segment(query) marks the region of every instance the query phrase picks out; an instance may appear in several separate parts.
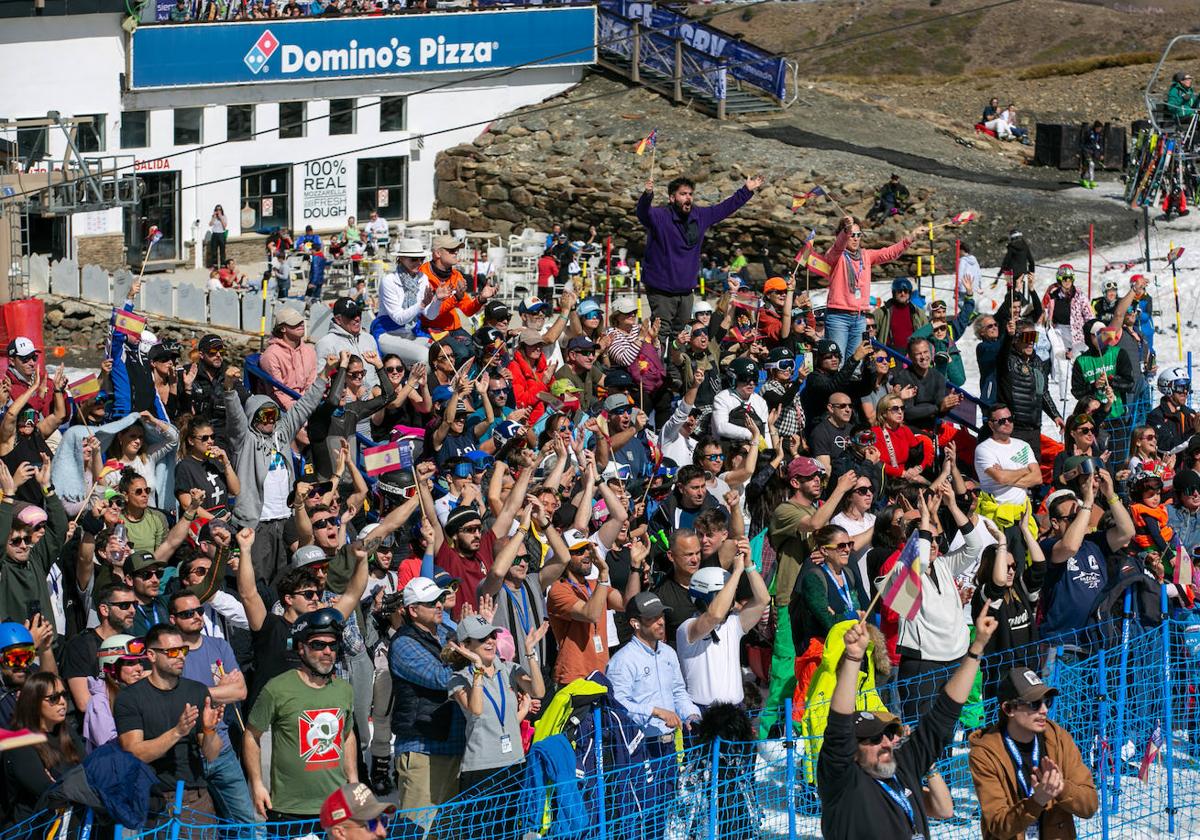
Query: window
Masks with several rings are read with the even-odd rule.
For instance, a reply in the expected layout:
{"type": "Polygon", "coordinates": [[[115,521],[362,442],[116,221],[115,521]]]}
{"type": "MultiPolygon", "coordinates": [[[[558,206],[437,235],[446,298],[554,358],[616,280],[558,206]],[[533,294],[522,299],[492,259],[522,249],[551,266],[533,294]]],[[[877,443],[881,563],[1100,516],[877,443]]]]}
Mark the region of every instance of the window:
{"type": "Polygon", "coordinates": [[[254,129],[254,105],[232,105],[227,107],[227,140],[232,141],[247,141],[253,139],[254,129]]]}
{"type": "Polygon", "coordinates": [[[149,111],[142,110],[123,112],[121,120],[120,137],[121,148],[144,148],[150,145],[149,127],[149,111]]]}
{"type": "Polygon", "coordinates": [[[329,135],[346,135],[355,133],[355,118],[356,114],[355,107],[356,101],[352,99],[336,99],[330,101],[329,135]]]}
{"type": "Polygon", "coordinates": [[[290,139],[301,138],[305,136],[306,107],[304,102],[281,102],[279,106],[279,136],[283,139],[290,139]]]}
{"type": "Polygon", "coordinates": [[[406,97],[394,96],[386,96],[381,98],[380,105],[380,131],[406,131],[406,97]]]}
{"type": "Polygon", "coordinates": [[[383,218],[402,219],[407,217],[405,182],[407,160],[404,156],[393,157],[372,159],[359,159],[357,167],[358,180],[357,215],[360,219],[367,218],[372,210],[378,210],[383,218]]]}
{"type": "MultiPolygon", "coordinates": [[[[45,125],[40,127],[17,128],[17,145],[18,157],[27,165],[35,163],[46,158],[47,152],[48,129],[45,125]]],[[[28,120],[45,119],[32,117],[28,120]]]]}
{"type": "Polygon", "coordinates": [[[82,124],[77,126],[75,141],[77,149],[82,153],[97,153],[105,150],[105,114],[78,115],[82,117],[90,117],[92,121],[90,124],[82,124]]]}
{"type": "Polygon", "coordinates": [[[290,164],[242,168],[241,173],[241,211],[248,206],[254,211],[255,218],[253,229],[264,232],[279,227],[289,227],[290,191],[290,164]]]}
{"type": "Polygon", "coordinates": [[[174,110],[174,144],[178,146],[198,144],[202,143],[203,108],[183,108],[174,110]]]}

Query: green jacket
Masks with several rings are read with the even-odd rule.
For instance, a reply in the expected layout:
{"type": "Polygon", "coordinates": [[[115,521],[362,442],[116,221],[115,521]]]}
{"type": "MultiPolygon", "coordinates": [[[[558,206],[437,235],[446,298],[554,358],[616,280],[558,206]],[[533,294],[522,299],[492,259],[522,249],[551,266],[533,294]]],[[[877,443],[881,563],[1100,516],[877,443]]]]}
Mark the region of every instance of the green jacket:
{"type": "Polygon", "coordinates": [[[1200,104],[1200,95],[1178,83],[1174,83],[1168,93],[1166,105],[1168,112],[1178,119],[1189,119],[1195,115],[1200,104]]]}
{"type": "Polygon", "coordinates": [[[935,354],[946,353],[949,357],[949,363],[934,365],[935,369],[944,375],[951,384],[962,387],[967,380],[960,352],[955,341],[961,336],[972,319],[975,311],[975,302],[973,296],[967,296],[963,300],[959,315],[947,322],[949,327],[949,338],[939,340],[933,336],[932,326],[928,323],[915,329],[913,333],[914,337],[923,337],[930,341],[935,354]]]}
{"type": "MultiPolygon", "coordinates": [[[[876,339],[881,343],[890,345],[891,341],[890,321],[891,317],[891,308],[886,302],[874,311],[873,317],[876,327],[876,339]]],[[[909,304],[912,314],[912,325],[915,333],[928,322],[927,313],[913,304],[909,304]]]]}
{"type": "MultiPolygon", "coordinates": [[[[39,602],[42,615],[50,620],[54,615],[46,576],[63,548],[68,522],[66,512],[56,494],[52,492],[44,498],[44,505],[48,518],[45,535],[30,551],[27,561],[19,564],[6,555],[0,556],[0,618],[5,621],[24,622],[29,616],[29,604],[34,601],[39,602]]],[[[14,509],[13,501],[7,497],[0,504],[0,545],[6,545],[12,528],[14,509]]]]}
{"type": "Polygon", "coordinates": [[[1097,379],[1103,374],[1113,388],[1114,397],[1108,417],[1117,418],[1123,414],[1123,402],[1121,394],[1126,392],[1129,365],[1127,356],[1122,357],[1119,346],[1109,346],[1099,355],[1092,352],[1085,353],[1077,357],[1072,372],[1071,391],[1076,400],[1092,394],[1103,400],[1103,389],[1096,385],[1097,379]]]}

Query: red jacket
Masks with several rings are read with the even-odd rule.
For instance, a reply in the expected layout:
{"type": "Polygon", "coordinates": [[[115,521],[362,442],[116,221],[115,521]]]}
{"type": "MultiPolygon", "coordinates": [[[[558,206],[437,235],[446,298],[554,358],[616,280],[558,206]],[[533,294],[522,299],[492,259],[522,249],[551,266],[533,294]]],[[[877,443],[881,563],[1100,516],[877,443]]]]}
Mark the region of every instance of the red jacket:
{"type": "Polygon", "coordinates": [[[558,261],[551,255],[543,255],[539,260],[537,264],[538,277],[537,284],[538,288],[546,288],[551,286],[553,280],[557,278],[560,269],[558,261]]]}
{"type": "Polygon", "coordinates": [[[876,440],[876,446],[881,456],[886,476],[899,478],[907,468],[910,450],[916,446],[924,446],[924,453],[920,466],[921,470],[928,468],[933,462],[934,455],[932,442],[927,436],[915,434],[909,427],[902,425],[895,430],[889,430],[886,435],[882,426],[873,426],[872,431],[876,440]]]}
{"type": "Polygon", "coordinates": [[[528,425],[535,423],[544,414],[545,406],[539,395],[547,391],[548,387],[542,378],[547,366],[544,354],[538,361],[538,366],[535,370],[522,352],[515,352],[507,368],[512,374],[512,384],[516,407],[521,408],[528,407],[532,409],[528,425]]]}

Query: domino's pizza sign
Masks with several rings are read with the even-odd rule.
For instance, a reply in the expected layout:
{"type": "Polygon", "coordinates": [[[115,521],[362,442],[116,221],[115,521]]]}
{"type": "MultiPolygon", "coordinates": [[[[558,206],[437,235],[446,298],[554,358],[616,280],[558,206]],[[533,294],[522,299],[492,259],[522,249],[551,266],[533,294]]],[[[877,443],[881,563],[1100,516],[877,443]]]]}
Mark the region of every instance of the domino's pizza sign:
{"type": "Polygon", "coordinates": [[[511,9],[401,16],[278,21],[263,29],[260,22],[142,25],[132,35],[131,88],[140,89],[317,80],[412,73],[465,72],[528,66],[570,66],[595,63],[596,15],[594,7],[511,9]]]}
{"type": "Polygon", "coordinates": [[[267,62],[279,47],[279,43],[269,29],[262,33],[246,55],[243,60],[252,73],[257,75],[265,67],[267,62]]]}

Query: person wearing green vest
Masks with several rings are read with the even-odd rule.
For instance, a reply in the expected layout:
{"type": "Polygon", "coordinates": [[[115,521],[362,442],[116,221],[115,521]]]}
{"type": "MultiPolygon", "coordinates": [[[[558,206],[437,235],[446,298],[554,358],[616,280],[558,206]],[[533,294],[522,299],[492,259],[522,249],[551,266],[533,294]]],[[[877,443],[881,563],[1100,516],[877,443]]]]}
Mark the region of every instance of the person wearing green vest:
{"type": "Polygon", "coordinates": [[[1133,383],[1133,374],[1128,355],[1121,354],[1116,342],[1119,338],[1119,332],[1112,330],[1102,321],[1093,318],[1085,326],[1085,341],[1088,349],[1076,359],[1072,369],[1071,393],[1077,400],[1092,395],[1102,402],[1110,405],[1108,419],[1120,418],[1124,411],[1124,399],[1130,393],[1133,383]]]}
{"type": "Polygon", "coordinates": [[[780,710],[786,698],[791,698],[795,690],[795,652],[788,609],[800,568],[813,552],[812,533],[826,525],[835,513],[842,497],[853,489],[858,476],[851,470],[840,476],[827,501],[819,505],[822,479],[826,471],[821,463],[812,458],[800,456],[788,463],[786,474],[791,495],[775,509],[768,524],[768,537],[777,555],[772,591],[776,616],[774,641],[767,699],[760,720],[760,737],[766,737],[780,718],[780,710]]]}

